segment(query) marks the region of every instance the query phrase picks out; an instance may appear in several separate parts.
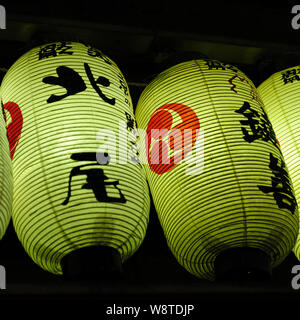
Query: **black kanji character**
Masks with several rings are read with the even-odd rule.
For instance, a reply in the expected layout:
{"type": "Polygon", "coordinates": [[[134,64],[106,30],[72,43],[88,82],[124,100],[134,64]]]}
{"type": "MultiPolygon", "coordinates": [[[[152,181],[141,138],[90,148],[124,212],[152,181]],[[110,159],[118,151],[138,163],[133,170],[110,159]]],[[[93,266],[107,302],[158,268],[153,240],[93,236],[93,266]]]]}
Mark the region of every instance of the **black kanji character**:
{"type": "Polygon", "coordinates": [[[122,74],[118,74],[120,86],[119,87],[124,93],[127,97],[125,97],[125,103],[128,104],[129,104],[129,99],[127,98],[129,95],[129,90],[125,80],[122,74]]]}
{"type": "Polygon", "coordinates": [[[285,164],[283,160],[281,160],[281,166],[278,165],[279,160],[270,153],[270,159],[269,168],[271,169],[274,176],[272,178],[271,176],[272,186],[268,186],[258,185],[258,187],[262,192],[267,193],[272,193],[275,200],[279,208],[284,208],[289,210],[294,215],[297,204],[292,188],[289,176],[288,175],[285,164]]]}
{"type": "MultiPolygon", "coordinates": [[[[67,92],[62,95],[51,95],[47,100],[48,103],[55,102],[63,99],[71,95],[73,95],[85,90],[86,86],[83,79],[77,72],[70,68],[65,66],[60,66],[55,69],[59,77],[50,76],[43,78],[43,82],[47,84],[63,86],[67,92]]],[[[110,81],[106,78],[101,76],[95,81],[90,68],[88,64],[84,62],[84,67],[88,78],[92,86],[98,95],[106,102],[112,105],[116,104],[115,103],[115,98],[108,98],[102,91],[97,84],[107,87],[110,85],[110,81]]]]}
{"type": "Polygon", "coordinates": [[[127,130],[131,131],[135,129],[134,128],[137,126],[135,119],[132,117],[131,116],[129,113],[125,112],[126,117],[127,121],[126,123],[127,127],[127,130]]]}
{"type": "Polygon", "coordinates": [[[234,71],[236,74],[239,70],[237,68],[229,64],[225,64],[217,60],[206,59],[206,65],[208,66],[209,70],[220,70],[218,69],[224,70],[228,69],[234,71]]]}
{"type": "Polygon", "coordinates": [[[251,107],[249,103],[245,101],[242,107],[234,111],[242,115],[248,119],[239,121],[243,126],[241,129],[244,135],[244,140],[250,143],[258,139],[265,141],[271,141],[279,150],[279,147],[274,131],[270,122],[263,108],[261,113],[251,107]]]}
{"type": "Polygon", "coordinates": [[[295,80],[298,81],[300,80],[300,78],[298,74],[300,73],[300,68],[296,69],[294,68],[281,73],[282,75],[282,79],[284,83],[285,84],[289,83],[293,83],[295,80]]]}
{"type": "Polygon", "coordinates": [[[123,89],[124,94],[127,96],[129,95],[128,88],[126,84],[126,82],[122,74],[118,74],[120,86],[119,87],[122,91],[123,89]]]}
{"type": "Polygon", "coordinates": [[[105,61],[106,63],[110,65],[112,64],[110,60],[98,49],[95,48],[91,46],[89,46],[85,45],[88,47],[87,54],[92,57],[98,57],[105,61]]]}
{"type": "Polygon", "coordinates": [[[225,70],[226,68],[224,64],[216,60],[206,60],[206,65],[208,66],[209,70],[215,69],[216,70],[220,69],[225,70]]]}
{"type": "Polygon", "coordinates": [[[77,72],[70,68],[65,66],[60,66],[56,68],[56,70],[58,77],[50,76],[43,78],[43,82],[47,84],[56,85],[57,85],[61,86],[65,88],[67,92],[65,94],[61,95],[56,95],[52,94],[47,100],[47,103],[50,103],[55,102],[61,100],[67,97],[68,96],[76,94],[85,90],[86,86],[82,78],[77,72]]]}
{"type": "Polygon", "coordinates": [[[69,42],[63,41],[64,42],[50,44],[40,48],[40,50],[38,54],[39,56],[39,60],[50,57],[55,57],[58,55],[65,54],[72,55],[73,53],[74,52],[69,50],[73,48],[72,47],[69,42]]]}
{"type": "Polygon", "coordinates": [[[69,51],[73,48],[72,47],[69,42],[64,41],[59,43],[58,43],[56,47],[56,51],[57,50],[59,55],[64,54],[72,55],[73,53],[73,51],[69,51]]]}
{"type": "Polygon", "coordinates": [[[110,179],[104,174],[104,170],[100,168],[81,169],[88,166],[98,166],[100,165],[97,161],[98,158],[102,159],[101,161],[101,165],[108,165],[110,159],[109,155],[105,153],[100,155],[95,153],[91,153],[76,153],[71,155],[71,159],[77,161],[88,161],[97,162],[89,164],[77,166],[72,169],[69,176],[68,189],[68,193],[66,198],[61,205],[68,205],[71,195],[71,187],[72,177],[82,175],[86,175],[86,183],[83,184],[81,188],[84,189],[92,190],[97,201],[102,202],[114,202],[125,203],[126,199],[118,186],[119,182],[118,180],[108,181],[110,179]],[[106,188],[107,185],[111,185],[118,190],[119,197],[114,197],[108,196],[106,188]]]}
{"type": "Polygon", "coordinates": [[[44,47],[40,48],[40,50],[38,54],[39,56],[39,60],[50,57],[54,57],[57,56],[56,47],[56,43],[52,44],[50,44],[44,47]]]}
{"type": "Polygon", "coordinates": [[[84,67],[88,78],[90,82],[94,89],[101,98],[106,102],[112,105],[116,104],[115,103],[115,98],[108,98],[101,90],[98,86],[97,84],[107,87],[110,85],[110,80],[105,77],[99,76],[95,82],[95,80],[92,73],[90,68],[88,64],[86,63],[84,63],[84,67]]]}
{"type": "Polygon", "coordinates": [[[140,164],[139,155],[138,147],[136,142],[134,141],[130,141],[131,145],[132,143],[130,150],[131,151],[133,155],[130,158],[132,162],[132,163],[139,164],[140,164]]]}
{"type": "Polygon", "coordinates": [[[232,72],[238,73],[239,71],[235,66],[228,64],[224,65],[227,67],[225,68],[234,71],[232,72]]]}
{"type": "Polygon", "coordinates": [[[132,117],[129,113],[125,112],[127,123],[126,121],[127,129],[130,132],[129,137],[129,138],[133,138],[129,142],[131,143],[131,147],[130,149],[133,155],[130,157],[132,162],[135,163],[140,164],[139,158],[139,154],[138,150],[137,141],[138,137],[135,129],[137,126],[136,120],[132,117]]]}

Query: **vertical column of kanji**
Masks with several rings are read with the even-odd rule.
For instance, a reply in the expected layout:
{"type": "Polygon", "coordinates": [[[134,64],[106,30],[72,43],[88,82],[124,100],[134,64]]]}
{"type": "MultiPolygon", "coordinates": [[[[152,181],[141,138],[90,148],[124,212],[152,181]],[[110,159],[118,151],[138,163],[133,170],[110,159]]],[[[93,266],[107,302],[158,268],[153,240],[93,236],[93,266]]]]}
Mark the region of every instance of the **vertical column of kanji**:
{"type": "Polygon", "coordinates": [[[25,249],[35,262],[43,268],[54,273],[62,273],[61,260],[77,250],[88,247],[101,246],[112,248],[122,262],[132,255],[139,247],[145,235],[148,221],[149,207],[149,196],[145,177],[141,164],[129,160],[130,151],[137,138],[129,134],[135,127],[132,104],[126,82],[117,65],[99,50],[83,44],[70,42],[56,42],[32,49],[17,61],[8,72],[3,82],[2,94],[4,102],[11,100],[18,104],[22,112],[21,138],[19,143],[12,138],[10,143],[16,147],[13,160],[15,183],[15,197],[13,209],[13,219],[17,234],[25,249]]]}
{"type": "MultiPolygon", "coordinates": [[[[258,91],[262,99],[264,106],[273,126],[279,141],[286,165],[282,161],[281,165],[274,159],[270,158],[270,165],[274,173],[272,180],[272,188],[265,190],[270,192],[274,191],[274,195],[279,203],[284,206],[289,206],[296,207],[296,200],[299,205],[300,197],[300,165],[300,121],[299,100],[300,96],[299,92],[300,86],[300,66],[296,66],[276,73],[271,76],[258,87],[258,91]],[[295,198],[294,198],[288,184],[286,183],[287,170],[290,174],[295,192],[295,198]]],[[[300,237],[298,237],[294,251],[299,260],[300,258],[300,237]]]]}
{"type": "MultiPolygon", "coordinates": [[[[6,116],[5,112],[4,107],[1,100],[1,107],[2,111],[0,115],[0,182],[0,238],[1,240],[6,231],[11,217],[11,213],[13,192],[13,187],[12,166],[9,149],[8,136],[5,120],[6,116]]],[[[10,108],[14,109],[14,105],[10,104],[10,108]]],[[[9,117],[7,114],[7,118],[9,117]]],[[[8,105],[5,106],[8,107],[8,105]]],[[[10,126],[11,129],[11,123],[10,126]]]]}
{"type": "Polygon", "coordinates": [[[215,279],[215,263],[227,259],[226,266],[230,266],[233,261],[247,261],[246,270],[251,270],[259,265],[262,272],[269,272],[271,268],[279,264],[291,250],[295,242],[298,226],[297,209],[291,184],[275,134],[264,110],[256,89],[250,79],[243,73],[232,65],[213,60],[195,60],[179,64],[161,73],[146,88],[140,97],[136,111],[136,117],[139,127],[146,130],[145,143],[141,152],[154,202],[160,221],[170,248],[177,259],[188,271],[197,276],[208,279],[215,279]]]}

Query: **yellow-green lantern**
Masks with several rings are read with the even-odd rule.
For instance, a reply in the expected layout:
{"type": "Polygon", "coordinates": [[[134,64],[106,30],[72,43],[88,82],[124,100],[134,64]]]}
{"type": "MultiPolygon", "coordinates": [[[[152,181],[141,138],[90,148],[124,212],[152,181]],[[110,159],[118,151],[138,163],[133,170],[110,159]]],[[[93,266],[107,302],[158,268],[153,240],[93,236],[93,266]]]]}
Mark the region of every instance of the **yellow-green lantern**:
{"type": "MultiPolygon", "coordinates": [[[[259,94],[264,104],[265,109],[272,124],[277,137],[279,141],[284,158],[289,171],[295,192],[296,199],[299,205],[300,197],[300,148],[300,113],[299,109],[300,87],[300,66],[295,66],[273,74],[258,87],[259,94]]],[[[300,238],[298,237],[294,249],[294,253],[300,261],[300,238]]]]}
{"type": "Polygon", "coordinates": [[[10,151],[8,139],[8,133],[10,133],[18,126],[18,122],[14,122],[15,118],[16,111],[13,104],[9,103],[2,105],[2,111],[0,117],[0,182],[0,240],[4,236],[11,218],[11,214],[13,194],[13,183],[12,168],[12,164],[10,156],[10,151]],[[9,118],[9,123],[7,127],[5,121],[6,115],[7,111],[7,118],[9,118]]]}
{"type": "Polygon", "coordinates": [[[142,159],[158,216],[169,246],[179,263],[191,273],[201,278],[212,280],[216,278],[216,268],[223,274],[235,267],[227,264],[236,262],[248,272],[254,270],[258,264],[266,272],[281,263],[294,246],[298,231],[298,211],[290,179],[276,138],[270,122],[264,110],[256,89],[250,79],[242,72],[232,65],[208,59],[187,61],[172,67],[159,74],[142,92],[136,110],[136,117],[139,128],[145,130],[144,142],[140,146],[142,159]],[[285,189],[281,190],[277,182],[284,185],[285,189]]]}
{"type": "Polygon", "coordinates": [[[26,251],[35,262],[44,269],[55,274],[62,274],[61,260],[78,249],[96,246],[111,248],[119,254],[121,261],[125,261],[138,249],[144,238],[148,221],[150,203],[147,183],[143,168],[136,160],[136,125],[129,90],[123,75],[115,63],[99,50],[89,45],[73,42],[54,42],[34,48],[18,59],[11,67],[2,82],[1,95],[4,105],[11,103],[18,107],[22,126],[10,142],[13,160],[14,196],[12,217],[16,232],[26,251]]]}

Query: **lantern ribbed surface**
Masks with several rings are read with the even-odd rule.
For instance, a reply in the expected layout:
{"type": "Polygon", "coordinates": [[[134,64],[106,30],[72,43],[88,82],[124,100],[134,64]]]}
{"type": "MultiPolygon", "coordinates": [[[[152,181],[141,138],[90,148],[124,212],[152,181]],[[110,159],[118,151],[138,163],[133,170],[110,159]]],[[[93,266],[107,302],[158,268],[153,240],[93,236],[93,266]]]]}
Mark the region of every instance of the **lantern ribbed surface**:
{"type": "MultiPolygon", "coordinates": [[[[168,69],[157,76],[145,89],[139,99],[136,111],[137,125],[145,131],[145,143],[141,145],[141,156],[145,164],[146,172],[155,207],[169,247],[180,264],[193,274],[199,277],[211,280],[215,278],[214,262],[217,256],[226,250],[240,247],[255,248],[266,253],[270,259],[272,267],[278,265],[293,248],[298,232],[298,209],[294,201],[293,189],[287,196],[292,200],[289,207],[272,188],[272,184],[278,173],[285,169],[283,158],[272,128],[263,108],[256,89],[250,79],[234,66],[213,60],[194,60],[181,63],[168,69]]],[[[288,175],[283,175],[284,182],[290,186],[291,182],[288,175]]]]}
{"type": "Polygon", "coordinates": [[[12,167],[12,163],[10,157],[9,145],[7,136],[7,132],[4,117],[4,108],[2,105],[2,111],[0,117],[0,239],[2,239],[7,229],[11,216],[12,203],[13,195],[13,184],[12,167]]]}
{"type": "MultiPolygon", "coordinates": [[[[296,199],[299,205],[300,197],[300,141],[300,113],[299,109],[300,89],[300,79],[299,74],[300,70],[300,66],[295,66],[273,74],[258,87],[259,94],[264,104],[265,109],[272,124],[277,137],[280,143],[283,155],[290,174],[295,192],[296,199]]],[[[295,254],[300,261],[300,238],[298,237],[294,250],[295,254]]]]}
{"type": "Polygon", "coordinates": [[[125,154],[130,151],[136,139],[132,133],[135,123],[131,99],[125,79],[115,63],[99,50],[84,44],[72,42],[56,42],[37,47],[24,54],[8,71],[1,85],[1,96],[4,103],[11,101],[19,107],[22,126],[16,125],[10,135],[11,150],[14,149],[13,160],[14,190],[13,213],[12,213],[15,230],[26,251],[36,263],[46,270],[58,274],[62,273],[60,262],[63,257],[74,250],[89,246],[107,246],[118,250],[123,262],[138,249],[145,235],[148,221],[150,204],[149,192],[143,167],[139,164],[128,161],[125,154]]]}

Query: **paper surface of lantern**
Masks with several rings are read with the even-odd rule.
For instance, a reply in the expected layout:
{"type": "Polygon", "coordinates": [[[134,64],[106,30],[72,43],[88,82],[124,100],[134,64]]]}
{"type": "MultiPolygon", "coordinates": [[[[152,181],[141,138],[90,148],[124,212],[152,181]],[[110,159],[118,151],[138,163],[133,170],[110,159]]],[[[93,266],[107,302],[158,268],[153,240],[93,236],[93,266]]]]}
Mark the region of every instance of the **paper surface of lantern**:
{"type": "Polygon", "coordinates": [[[2,83],[1,96],[4,104],[12,103],[17,109],[15,129],[10,136],[11,155],[13,159],[14,187],[13,220],[18,237],[27,252],[36,263],[48,271],[58,274],[62,272],[60,263],[62,258],[74,250],[90,246],[107,246],[118,250],[123,261],[132,255],[139,247],[145,235],[149,211],[149,194],[146,179],[141,165],[126,160],[127,152],[129,157],[136,138],[130,131],[134,130],[135,124],[131,100],[125,79],[115,63],[99,50],[87,45],[71,42],[56,42],[37,47],[24,54],[8,71],[2,83]]]}
{"type": "MultiPolygon", "coordinates": [[[[265,109],[272,124],[277,137],[279,141],[286,164],[288,168],[295,192],[296,199],[299,205],[300,197],[300,112],[299,107],[300,91],[300,79],[298,75],[300,70],[300,66],[295,66],[276,73],[271,76],[258,87],[259,94],[264,104],[265,109]]],[[[298,237],[294,250],[295,253],[298,259],[300,259],[300,238],[298,237]]]]}
{"type": "Polygon", "coordinates": [[[145,145],[141,144],[141,155],[146,168],[146,172],[155,207],[169,247],[180,264],[193,274],[202,278],[213,280],[215,276],[214,262],[221,253],[234,248],[255,248],[269,256],[271,268],[278,265],[292,249],[298,233],[298,210],[291,185],[274,132],[263,108],[255,87],[245,74],[233,66],[213,60],[194,60],[179,64],[159,74],[145,89],[139,99],[136,111],[137,125],[145,131],[145,145]],[[281,184],[286,187],[283,191],[281,184]]]}
{"type": "Polygon", "coordinates": [[[5,233],[7,229],[11,216],[12,203],[13,193],[13,186],[12,165],[10,157],[9,144],[7,136],[7,130],[9,131],[10,127],[9,125],[6,131],[6,126],[4,118],[5,117],[5,113],[9,107],[9,105],[5,103],[4,107],[2,104],[2,112],[0,118],[0,241],[5,233]]]}

